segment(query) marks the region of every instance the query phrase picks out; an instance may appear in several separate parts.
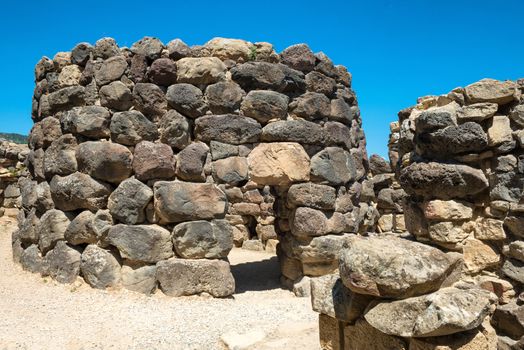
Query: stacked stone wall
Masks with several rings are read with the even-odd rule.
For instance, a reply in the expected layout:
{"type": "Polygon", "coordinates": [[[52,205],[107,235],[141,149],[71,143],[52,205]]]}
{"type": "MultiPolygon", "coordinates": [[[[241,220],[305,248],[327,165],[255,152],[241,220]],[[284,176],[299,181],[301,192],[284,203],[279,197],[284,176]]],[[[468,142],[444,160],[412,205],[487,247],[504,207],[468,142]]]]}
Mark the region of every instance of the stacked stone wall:
{"type": "Polygon", "coordinates": [[[29,150],[27,146],[13,143],[6,141],[0,141],[0,216],[17,217],[22,206],[21,194],[18,182],[21,177],[27,176],[27,172],[24,163],[29,150]]]}
{"type": "Polygon", "coordinates": [[[524,275],[522,193],[524,189],[524,174],[522,170],[524,113],[522,93],[524,89],[524,81],[499,81],[486,79],[441,96],[427,96],[419,99],[417,105],[399,112],[399,124],[392,124],[393,133],[390,142],[390,158],[396,166],[394,170],[405,193],[402,200],[409,241],[385,234],[373,237],[353,237],[340,260],[339,273],[318,278],[312,282],[313,308],[320,313],[321,342],[324,349],[522,349],[524,345],[524,318],[523,291],[524,275]]]}
{"type": "Polygon", "coordinates": [[[14,257],[26,269],[68,283],[80,276],[93,287],[104,288],[122,286],[149,294],[158,284],[164,293],[174,296],[203,293],[224,297],[233,293],[234,283],[226,257],[234,245],[255,246],[278,251],[284,283],[293,284],[305,276],[317,276],[332,272],[337,268],[340,249],[353,233],[366,230],[373,207],[360,201],[361,183],[367,172],[367,156],[357,101],[351,86],[351,76],[343,66],[337,66],[323,53],[314,54],[305,44],[293,45],[277,55],[271,44],[216,38],[201,46],[189,47],[177,38],[165,45],[155,38],[146,37],[127,48],[121,48],[110,38],[101,39],[94,46],[82,42],[70,52],[60,52],[52,59],[44,57],[37,64],[32,116],[35,123],[30,135],[28,165],[31,175],[22,185],[23,219],[13,238],[14,257]]]}

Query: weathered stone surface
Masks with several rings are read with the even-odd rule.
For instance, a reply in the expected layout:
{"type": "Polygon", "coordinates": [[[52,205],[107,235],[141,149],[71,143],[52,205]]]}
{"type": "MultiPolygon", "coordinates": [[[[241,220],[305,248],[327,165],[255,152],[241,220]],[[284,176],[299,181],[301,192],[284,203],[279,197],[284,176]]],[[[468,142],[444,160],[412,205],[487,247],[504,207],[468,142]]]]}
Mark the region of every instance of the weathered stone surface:
{"type": "Polygon", "coordinates": [[[506,116],[497,115],[493,117],[491,126],[489,128],[487,134],[488,136],[489,146],[496,146],[506,142],[510,142],[513,140],[512,131],[510,124],[510,119],[506,116]]]}
{"type": "Polygon", "coordinates": [[[344,322],[352,323],[362,316],[365,309],[372,299],[372,297],[355,293],[345,287],[337,274],[332,274],[311,279],[311,297],[313,310],[319,313],[324,314],[344,322]]]}
{"type": "Polygon", "coordinates": [[[66,134],[53,141],[49,147],[45,152],[44,159],[44,174],[47,179],[51,179],[55,175],[65,176],[77,171],[77,161],[75,155],[77,144],[76,138],[70,134],[66,134]]]}
{"type": "Polygon", "coordinates": [[[309,47],[305,44],[297,44],[287,48],[280,54],[282,63],[287,65],[294,69],[299,70],[304,72],[308,72],[314,69],[316,60],[315,56],[309,47]]]}
{"type": "Polygon", "coordinates": [[[114,287],[119,284],[121,278],[120,265],[116,258],[110,252],[92,244],[86,247],[81,256],[81,260],[80,267],[82,275],[88,284],[94,288],[103,289],[110,287],[114,287]]]}
{"type": "Polygon", "coordinates": [[[203,260],[181,259],[174,258],[166,261],[162,261],[157,264],[157,278],[160,284],[160,287],[165,294],[171,296],[179,296],[199,294],[204,292],[210,294],[215,297],[226,297],[233,294],[235,289],[235,281],[230,271],[230,267],[227,262],[219,260],[203,260]]]}
{"type": "Polygon", "coordinates": [[[226,258],[233,245],[232,226],[225,220],[214,220],[210,221],[194,221],[182,223],[175,226],[173,233],[173,242],[175,250],[178,256],[189,259],[202,259],[200,258],[215,259],[226,258]]]}
{"type": "Polygon", "coordinates": [[[156,265],[129,265],[123,264],[121,271],[121,276],[122,286],[126,289],[142,293],[148,295],[152,294],[156,289],[157,285],[156,276],[156,265]]]}
{"type": "Polygon", "coordinates": [[[458,126],[451,126],[429,133],[425,133],[417,135],[417,148],[425,157],[444,159],[455,154],[473,152],[478,153],[484,150],[488,144],[488,137],[480,125],[474,122],[467,122],[458,126]]]}
{"type": "Polygon", "coordinates": [[[179,150],[184,149],[191,142],[190,133],[190,129],[188,120],[181,114],[174,110],[169,110],[162,118],[160,122],[160,141],[167,144],[172,147],[179,150]]]}
{"type": "Polygon", "coordinates": [[[46,182],[37,183],[36,181],[31,181],[27,178],[21,179],[19,183],[21,191],[22,199],[22,206],[30,212],[33,208],[37,211],[35,212],[40,215],[46,212],[46,211],[55,207],[55,203],[53,203],[52,195],[50,185],[46,182]]]}
{"type": "Polygon", "coordinates": [[[484,79],[465,87],[465,93],[466,97],[470,103],[477,103],[488,102],[502,104],[508,103],[515,99],[517,86],[514,82],[508,81],[504,81],[504,82],[491,79],[484,79]]]}
{"type": "Polygon", "coordinates": [[[492,322],[493,324],[498,330],[514,339],[518,339],[524,336],[524,306],[519,305],[514,301],[505,305],[498,305],[493,315],[492,322]]]}
{"type": "MultiPolygon", "coordinates": [[[[478,349],[493,350],[497,349],[497,336],[495,330],[485,321],[482,326],[473,330],[440,337],[418,338],[414,338],[410,339],[409,350],[476,350],[478,349]]],[[[505,348],[498,348],[500,350],[505,348]]]]}
{"type": "Polygon", "coordinates": [[[231,39],[221,38],[217,37],[207,42],[204,46],[209,51],[211,56],[217,57],[223,60],[246,61],[250,60],[253,45],[250,43],[243,40],[235,39],[231,39]]]}
{"type": "Polygon", "coordinates": [[[333,213],[327,213],[315,209],[304,207],[298,207],[293,213],[291,220],[291,230],[292,234],[298,237],[309,237],[320,236],[332,233],[342,233],[346,227],[346,220],[343,214],[337,212],[333,213]]]}
{"type": "Polygon", "coordinates": [[[291,114],[304,119],[308,120],[312,120],[326,118],[330,116],[331,112],[331,106],[330,101],[325,95],[317,93],[311,92],[307,92],[294,100],[289,106],[291,114]]]}
{"type": "Polygon", "coordinates": [[[45,179],[43,161],[44,163],[44,157],[45,153],[43,149],[39,149],[30,151],[27,157],[27,167],[29,171],[33,178],[37,180],[41,180],[45,179]]]}
{"type": "Polygon", "coordinates": [[[425,217],[430,220],[452,221],[455,220],[464,220],[471,219],[473,214],[474,205],[469,203],[451,200],[447,201],[439,200],[433,200],[424,203],[423,208],[425,217]]]}
{"type": "Polygon", "coordinates": [[[312,183],[303,183],[301,184],[294,184],[289,189],[287,199],[288,206],[293,207],[303,206],[318,209],[332,210],[335,208],[336,196],[336,192],[334,188],[329,186],[312,183]]]}
{"type": "Polygon", "coordinates": [[[263,141],[274,142],[298,142],[302,144],[323,144],[326,137],[325,133],[322,127],[316,123],[303,120],[287,120],[285,121],[278,121],[267,124],[262,130],[261,138],[263,141]]]}
{"type": "Polygon", "coordinates": [[[80,43],[78,44],[72,49],[71,54],[71,61],[73,64],[77,64],[81,66],[85,65],[85,64],[88,60],[93,49],[92,45],[84,42],[85,43],[80,43]]]}
{"type": "Polygon", "coordinates": [[[459,260],[456,256],[446,254],[435,248],[420,243],[389,236],[377,236],[375,237],[354,237],[349,242],[349,249],[341,253],[340,268],[340,275],[345,285],[353,291],[357,293],[389,298],[404,298],[423,294],[437,290],[452,272],[459,260]],[[399,255],[404,258],[399,260],[399,255]]]}
{"type": "Polygon", "coordinates": [[[206,142],[210,142],[211,140],[238,145],[239,144],[258,142],[261,132],[261,126],[257,121],[251,118],[230,114],[226,114],[224,115],[211,115],[198,118],[195,122],[195,135],[197,139],[206,142]]]}
{"type": "Polygon", "coordinates": [[[78,172],[72,174],[64,177],[55,175],[50,183],[50,190],[52,198],[57,208],[66,211],[71,211],[81,209],[88,209],[94,211],[106,207],[108,197],[111,192],[110,186],[95,180],[88,175],[78,172]]]}
{"type": "Polygon", "coordinates": [[[134,104],[135,108],[151,119],[153,119],[162,116],[166,112],[167,106],[167,101],[163,90],[159,87],[151,83],[137,83],[134,87],[133,92],[134,104]]]}
{"type": "Polygon", "coordinates": [[[58,85],[61,87],[66,87],[78,85],[81,77],[82,73],[80,69],[77,65],[67,65],[69,66],[64,66],[59,74],[58,79],[58,85]]]}
{"type": "Polygon", "coordinates": [[[265,62],[246,62],[248,63],[241,64],[234,67],[230,70],[232,79],[240,85],[243,90],[247,91],[259,89],[262,90],[274,90],[279,91],[285,87],[286,81],[285,83],[286,76],[279,65],[265,62]]]}
{"type": "Polygon", "coordinates": [[[185,43],[180,39],[174,39],[167,44],[167,48],[169,55],[169,57],[175,60],[178,60],[182,58],[190,56],[191,52],[191,48],[185,43]]]}
{"type": "Polygon", "coordinates": [[[320,313],[319,316],[318,327],[319,335],[320,349],[335,350],[342,350],[343,344],[341,340],[343,336],[343,330],[338,320],[332,317],[325,314],[320,313]]]}
{"type": "Polygon", "coordinates": [[[249,92],[242,102],[241,110],[244,115],[255,119],[261,123],[266,123],[273,119],[283,119],[287,116],[287,112],[289,99],[286,95],[281,94],[277,92],[264,90],[255,90],[249,92]]]}
{"type": "Polygon", "coordinates": [[[524,104],[519,104],[512,109],[509,115],[510,118],[521,127],[524,126],[524,104]]]}
{"type": "Polygon", "coordinates": [[[344,328],[344,338],[345,350],[359,350],[363,349],[370,350],[407,350],[408,346],[404,339],[386,334],[381,332],[372,326],[363,319],[359,319],[354,325],[349,325],[344,328]]]}
{"type": "Polygon", "coordinates": [[[176,161],[172,150],[170,146],[163,144],[146,141],[141,141],[135,148],[133,160],[133,169],[138,180],[145,181],[153,179],[172,179],[175,174],[175,167],[176,161]]]}
{"type": "Polygon", "coordinates": [[[356,167],[354,163],[354,160],[350,153],[338,147],[328,147],[316,154],[311,159],[311,178],[314,180],[334,185],[340,185],[356,180],[356,167]]]}
{"type": "Polygon", "coordinates": [[[149,263],[153,263],[170,258],[174,255],[170,232],[163,228],[157,225],[129,225],[119,224],[111,227],[108,234],[107,241],[118,249],[122,258],[138,262],[149,263]]]}
{"type": "Polygon", "coordinates": [[[207,110],[207,105],[204,99],[202,91],[193,85],[185,83],[170,85],[166,94],[168,105],[184,115],[191,118],[196,118],[205,114],[207,110]]]}
{"type": "Polygon", "coordinates": [[[105,85],[121,78],[128,66],[126,60],[124,56],[114,56],[104,61],[100,67],[95,73],[96,83],[100,86],[105,85]]]}
{"type": "Polygon", "coordinates": [[[482,171],[465,165],[457,164],[447,164],[431,162],[429,163],[418,163],[412,164],[405,168],[401,171],[400,180],[403,189],[409,194],[419,195],[427,197],[432,197],[441,199],[462,198],[479,193],[488,187],[488,181],[482,171]]]}
{"type": "Polygon", "coordinates": [[[111,135],[113,141],[124,145],[133,146],[143,140],[152,141],[156,140],[158,137],[158,131],[154,123],[148,120],[143,114],[138,111],[127,111],[123,112],[119,112],[114,114],[112,118],[110,127],[111,135]]]}
{"type": "Polygon", "coordinates": [[[524,262],[524,241],[514,241],[509,244],[508,256],[517,260],[524,262]]]}
{"type": "Polygon", "coordinates": [[[28,142],[31,149],[46,148],[55,140],[61,136],[62,134],[60,122],[57,118],[51,117],[47,117],[41,121],[34,124],[29,137],[28,142]]]}
{"type": "Polygon", "coordinates": [[[97,139],[110,137],[109,127],[111,116],[110,112],[106,108],[98,106],[87,106],[85,107],[80,107],[74,108],[68,112],[62,121],[65,129],[72,133],[81,135],[89,138],[93,138],[97,139]]]}
{"type": "Polygon", "coordinates": [[[54,247],[57,242],[64,239],[65,232],[70,223],[69,219],[63,211],[52,209],[44,213],[40,219],[39,225],[37,227],[38,235],[39,239],[38,244],[41,252],[45,254],[54,247]]]}
{"type": "Polygon", "coordinates": [[[465,271],[471,273],[475,273],[498,266],[500,262],[500,257],[497,251],[493,247],[488,244],[476,239],[468,238],[463,243],[463,248],[462,246],[464,261],[465,271]]]}
{"type": "Polygon", "coordinates": [[[321,93],[329,97],[333,95],[336,91],[337,87],[335,79],[329,77],[319,72],[314,71],[309,73],[305,76],[308,91],[314,92],[321,93]]]}
{"type": "Polygon", "coordinates": [[[416,130],[417,133],[431,132],[439,129],[457,125],[457,113],[458,105],[454,104],[451,104],[440,107],[433,107],[421,112],[415,120],[416,130]]]}
{"type": "Polygon", "coordinates": [[[431,240],[440,245],[446,247],[451,247],[455,244],[460,243],[470,235],[470,230],[466,230],[464,226],[456,223],[447,221],[441,222],[436,222],[428,224],[428,233],[431,240]]]}
{"type": "Polygon", "coordinates": [[[212,168],[213,176],[216,181],[220,183],[225,183],[233,185],[239,184],[248,180],[248,163],[246,157],[228,157],[230,158],[221,159],[216,161],[212,163],[212,168]]]}
{"type": "Polygon", "coordinates": [[[359,117],[360,113],[358,106],[350,106],[343,98],[339,98],[331,100],[329,118],[336,121],[349,125],[354,120],[359,117]]]}
{"type": "Polygon", "coordinates": [[[226,200],[225,194],[216,185],[205,183],[194,183],[174,181],[173,182],[159,181],[154,184],[155,211],[162,222],[171,223],[193,220],[223,218],[225,214],[226,200]]]}
{"type": "Polygon", "coordinates": [[[119,50],[118,46],[113,38],[106,37],[98,40],[97,41],[94,48],[92,52],[95,58],[99,58],[106,59],[119,54],[119,50]]]}
{"type": "Polygon", "coordinates": [[[36,209],[32,209],[27,215],[25,219],[19,221],[18,234],[18,239],[23,243],[27,244],[38,243],[39,238],[39,234],[38,229],[40,221],[36,214],[36,209]]]}
{"type": "Polygon", "coordinates": [[[126,85],[119,81],[115,81],[101,87],[99,92],[100,98],[100,104],[105,107],[120,111],[125,111],[129,109],[133,104],[133,96],[131,91],[126,85]]]}
{"type": "Polygon", "coordinates": [[[55,247],[45,255],[45,260],[49,267],[49,275],[60,283],[73,283],[79,274],[80,270],[81,253],[67,245],[64,241],[58,241],[55,247]]]}
{"type": "Polygon", "coordinates": [[[225,82],[220,82],[208,86],[205,91],[206,99],[209,105],[209,108],[213,114],[221,114],[232,113],[239,109],[242,101],[246,93],[241,89],[239,85],[231,81],[227,81],[225,82]]]}
{"type": "Polygon", "coordinates": [[[133,44],[130,49],[134,54],[144,56],[148,58],[149,60],[153,60],[159,58],[163,49],[163,45],[161,41],[157,38],[153,37],[144,37],[138,41],[133,44]]]}
{"type": "Polygon", "coordinates": [[[88,141],[80,144],[76,152],[76,156],[79,170],[88,174],[94,178],[113,183],[119,183],[131,176],[132,170],[133,155],[127,147],[115,143],[100,141],[88,141]]]}
{"type": "Polygon", "coordinates": [[[47,274],[48,269],[47,265],[40,252],[38,246],[34,244],[23,250],[20,257],[20,263],[23,269],[30,272],[45,275],[47,274]]]}
{"type": "Polygon", "coordinates": [[[176,83],[177,79],[176,69],[177,69],[176,63],[169,58],[159,58],[153,62],[149,70],[147,75],[150,82],[162,86],[168,86],[176,83]]]}
{"type": "Polygon", "coordinates": [[[132,225],[144,222],[145,218],[145,209],[153,197],[153,192],[149,187],[138,180],[131,178],[123,181],[110,195],[108,201],[108,208],[113,218],[124,224],[132,225]]]}
{"type": "Polygon", "coordinates": [[[96,215],[90,211],[83,211],[72,220],[65,231],[64,236],[68,243],[75,245],[86,244],[94,244],[99,241],[113,223],[112,218],[107,215],[103,215],[101,210],[99,215],[96,215]]]}
{"type": "Polygon", "coordinates": [[[498,105],[495,103],[490,103],[487,102],[483,103],[477,103],[466,106],[464,106],[457,111],[457,117],[459,121],[481,121],[490,118],[494,116],[498,109],[498,105]]]}
{"type": "Polygon", "coordinates": [[[417,337],[442,336],[470,330],[479,326],[490,312],[490,307],[493,302],[489,292],[481,289],[467,289],[445,288],[427,295],[389,302],[380,302],[366,311],[365,316],[366,321],[375,328],[387,334],[406,337],[417,337]]]}
{"type": "Polygon", "coordinates": [[[370,156],[369,161],[369,167],[372,174],[375,175],[390,173],[392,172],[391,166],[388,161],[387,161],[379,155],[375,154],[374,154],[370,156]]]}
{"type": "Polygon", "coordinates": [[[301,145],[296,143],[287,142],[285,143],[261,143],[252,150],[248,157],[249,171],[251,180],[262,185],[288,185],[294,182],[309,181],[310,161],[308,156],[301,145]]]}
{"type": "Polygon", "coordinates": [[[503,226],[503,222],[504,221],[490,218],[479,218],[474,222],[474,226],[475,238],[482,240],[502,240],[506,238],[506,235],[503,226]]]}
{"type": "Polygon", "coordinates": [[[521,261],[516,260],[512,259],[507,259],[504,263],[504,264],[502,268],[502,272],[508,277],[522,284],[524,284],[524,263],[521,261]]]}
{"type": "Polygon", "coordinates": [[[177,158],[176,175],[183,180],[192,181],[204,181],[205,179],[204,166],[209,152],[209,148],[204,142],[194,142],[178,153],[177,158]]]}
{"type": "Polygon", "coordinates": [[[219,58],[213,57],[207,57],[191,58],[187,57],[181,59],[176,62],[177,66],[178,82],[181,83],[187,83],[195,85],[204,85],[211,84],[224,79],[227,68],[219,58]]]}
{"type": "Polygon", "coordinates": [[[78,106],[83,106],[85,103],[85,88],[82,86],[73,86],[69,87],[66,87],[59,90],[43,96],[40,101],[40,113],[43,117],[52,115],[58,112],[78,106]]]}

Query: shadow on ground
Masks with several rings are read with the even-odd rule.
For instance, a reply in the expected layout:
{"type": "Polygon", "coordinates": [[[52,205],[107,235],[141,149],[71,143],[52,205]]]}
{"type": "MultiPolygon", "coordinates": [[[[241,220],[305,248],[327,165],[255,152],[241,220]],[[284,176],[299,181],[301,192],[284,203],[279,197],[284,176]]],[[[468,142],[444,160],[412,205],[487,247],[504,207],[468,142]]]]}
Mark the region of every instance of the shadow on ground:
{"type": "Polygon", "coordinates": [[[260,261],[244,262],[231,266],[231,270],[236,282],[236,289],[235,293],[243,293],[249,291],[262,291],[276,289],[281,289],[280,280],[280,268],[278,260],[276,256],[272,256],[260,261]]]}

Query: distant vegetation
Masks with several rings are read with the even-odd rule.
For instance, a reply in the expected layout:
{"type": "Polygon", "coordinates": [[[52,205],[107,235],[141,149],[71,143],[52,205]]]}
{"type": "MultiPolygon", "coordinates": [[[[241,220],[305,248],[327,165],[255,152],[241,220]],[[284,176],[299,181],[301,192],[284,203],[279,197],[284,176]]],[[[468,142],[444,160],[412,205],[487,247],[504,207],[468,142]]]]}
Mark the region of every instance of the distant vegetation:
{"type": "Polygon", "coordinates": [[[28,137],[24,135],[13,133],[0,133],[0,140],[5,140],[19,144],[25,144],[27,143],[28,137]]]}

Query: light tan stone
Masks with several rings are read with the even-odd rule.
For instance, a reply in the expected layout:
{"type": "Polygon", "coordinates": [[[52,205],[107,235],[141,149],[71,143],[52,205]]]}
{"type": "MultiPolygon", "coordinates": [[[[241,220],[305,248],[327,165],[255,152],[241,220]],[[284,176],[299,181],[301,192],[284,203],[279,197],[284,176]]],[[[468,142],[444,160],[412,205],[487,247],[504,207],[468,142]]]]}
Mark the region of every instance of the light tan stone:
{"type": "Polygon", "coordinates": [[[70,65],[63,67],[63,68],[58,77],[58,81],[60,86],[63,87],[78,85],[82,73],[77,65],[70,65]]]}
{"type": "Polygon", "coordinates": [[[391,232],[393,228],[393,214],[385,214],[380,217],[378,221],[378,226],[382,233],[383,232],[391,232]]]}
{"type": "Polygon", "coordinates": [[[489,218],[480,218],[475,221],[474,227],[475,233],[475,238],[482,240],[502,240],[506,238],[506,235],[503,226],[503,221],[495,219],[489,218]]]}
{"type": "Polygon", "coordinates": [[[252,44],[246,41],[237,39],[229,39],[217,37],[207,42],[204,47],[208,49],[211,56],[217,57],[223,60],[227,59],[244,62],[250,59],[251,53],[252,44]]]}
{"type": "Polygon", "coordinates": [[[441,243],[445,246],[449,245],[449,244],[453,245],[459,243],[465,239],[470,235],[470,232],[465,229],[467,226],[447,221],[434,223],[429,225],[428,230],[430,238],[437,243],[441,243]]]}
{"type": "Polygon", "coordinates": [[[405,218],[403,214],[395,214],[394,217],[394,226],[393,230],[397,232],[402,232],[406,231],[406,227],[405,218]]]}
{"type": "Polygon", "coordinates": [[[248,157],[249,171],[251,179],[261,185],[288,185],[294,182],[308,181],[310,173],[310,161],[309,157],[301,145],[297,143],[262,143],[255,147],[248,157]]]}
{"type": "Polygon", "coordinates": [[[510,119],[506,116],[498,115],[493,117],[493,121],[487,132],[488,136],[488,142],[489,146],[495,146],[500,144],[504,142],[510,142],[513,138],[512,134],[512,130],[510,126],[510,119]]]}
{"type": "Polygon", "coordinates": [[[494,103],[503,104],[511,102],[519,96],[518,85],[511,81],[499,81],[491,79],[484,79],[465,87],[465,92],[467,100],[471,103],[491,102],[494,103]]]}
{"type": "Polygon", "coordinates": [[[477,239],[470,238],[465,241],[463,248],[464,263],[466,272],[473,273],[477,273],[488,268],[497,266],[500,262],[500,256],[494,248],[487,244],[477,239]]]}
{"type": "Polygon", "coordinates": [[[342,329],[339,325],[339,321],[336,319],[329,316],[323,314],[319,314],[319,332],[320,348],[323,350],[344,350],[340,341],[341,337],[340,333],[342,329]]]}
{"type": "Polygon", "coordinates": [[[227,68],[219,58],[215,57],[203,57],[199,58],[183,58],[177,61],[177,81],[183,83],[187,83],[199,85],[200,84],[211,84],[223,79],[224,79],[227,68]]]}
{"type": "Polygon", "coordinates": [[[458,110],[457,116],[459,120],[464,122],[469,121],[479,121],[490,118],[494,116],[498,109],[498,105],[495,103],[478,103],[465,106],[458,110]]]}
{"type": "Polygon", "coordinates": [[[425,217],[430,220],[444,220],[449,221],[470,219],[473,214],[473,210],[474,206],[469,203],[452,200],[445,201],[443,200],[433,200],[423,204],[423,208],[425,217]]]}
{"type": "Polygon", "coordinates": [[[397,337],[385,334],[374,328],[361,318],[353,325],[349,325],[344,328],[344,350],[407,350],[408,348],[406,344],[402,338],[397,337]]]}

